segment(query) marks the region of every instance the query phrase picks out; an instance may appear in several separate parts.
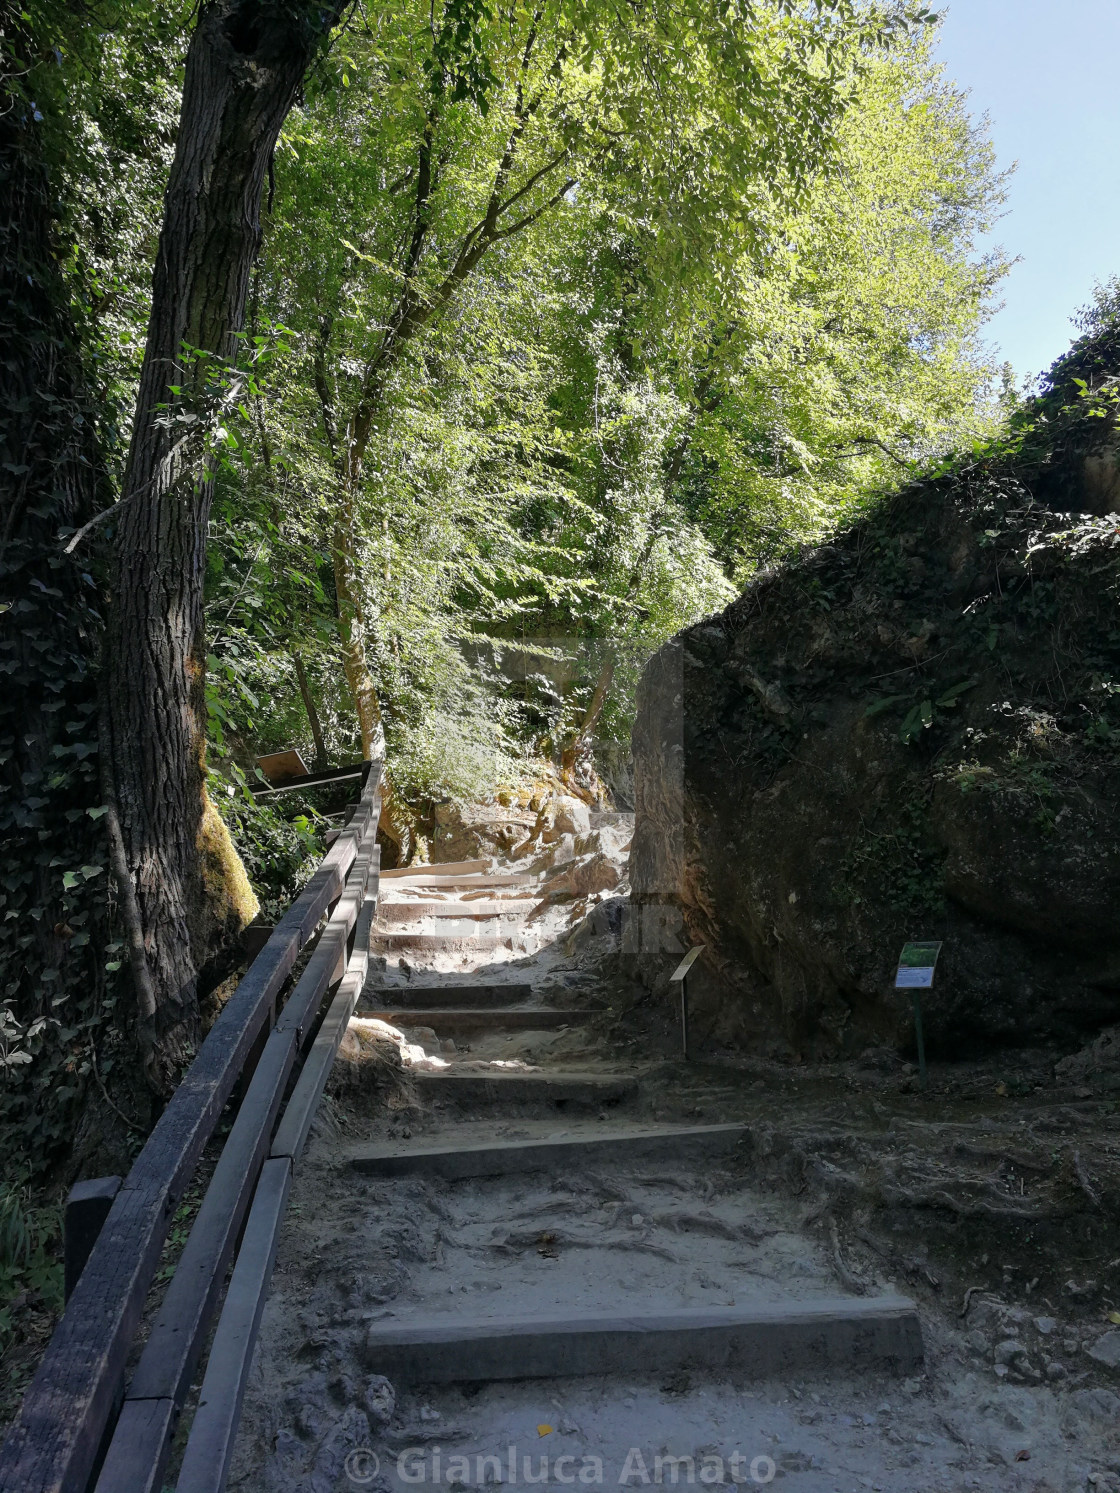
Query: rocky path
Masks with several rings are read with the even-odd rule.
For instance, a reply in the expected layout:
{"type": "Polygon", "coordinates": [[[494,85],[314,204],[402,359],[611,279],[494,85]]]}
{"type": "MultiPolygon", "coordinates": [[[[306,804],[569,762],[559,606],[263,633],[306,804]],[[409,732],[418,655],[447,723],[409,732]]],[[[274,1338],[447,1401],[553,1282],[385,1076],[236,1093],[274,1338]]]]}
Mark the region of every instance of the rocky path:
{"type": "Polygon", "coordinates": [[[513,1483],[553,1487],[737,1483],[750,1488],[779,1478],[792,1491],[1052,1489],[1113,1486],[1089,1449],[1112,1408],[1103,1390],[1070,1399],[952,1366],[944,1327],[919,1316],[885,1272],[856,1277],[845,1263],[835,1232],[809,1227],[804,1205],[762,1181],[750,1163],[743,1086],[734,1073],[634,1052],[610,1017],[610,920],[570,927],[570,899],[551,897],[542,873],[475,862],[383,877],[378,934],[384,955],[345,1043],[334,1093],[296,1182],[230,1485],[257,1493],[513,1483]]]}

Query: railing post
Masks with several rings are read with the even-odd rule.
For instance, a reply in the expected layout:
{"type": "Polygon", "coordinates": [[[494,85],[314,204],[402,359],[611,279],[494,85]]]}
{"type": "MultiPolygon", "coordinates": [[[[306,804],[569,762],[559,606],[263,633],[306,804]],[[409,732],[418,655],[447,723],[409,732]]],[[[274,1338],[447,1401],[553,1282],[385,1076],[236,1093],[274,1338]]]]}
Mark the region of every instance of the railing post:
{"type": "Polygon", "coordinates": [[[108,1176],[79,1182],[72,1188],[67,1198],[64,1214],[64,1300],[68,1302],[100,1233],[122,1183],[120,1176],[108,1176]]]}

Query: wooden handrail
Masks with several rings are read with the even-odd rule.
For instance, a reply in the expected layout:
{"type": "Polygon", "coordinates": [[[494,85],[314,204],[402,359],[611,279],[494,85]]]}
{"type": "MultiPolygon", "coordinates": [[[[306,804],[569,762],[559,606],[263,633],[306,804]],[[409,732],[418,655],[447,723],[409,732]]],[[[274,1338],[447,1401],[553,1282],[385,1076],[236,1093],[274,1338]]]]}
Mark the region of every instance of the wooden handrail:
{"type": "Polygon", "coordinates": [[[374,902],[367,900],[357,924],[354,948],[347,970],[320,1028],[274,1138],[269,1159],[264,1164],[230,1286],[217,1327],[176,1486],[176,1493],[223,1493],[236,1438],[245,1391],[293,1171],[304,1146],[335,1054],[366,979],[374,902]]]}
{"type": "Polygon", "coordinates": [[[159,1488],[177,1416],[190,1385],[232,1253],[269,1146],[289,1075],[340,959],[345,962],[346,937],[361,914],[370,873],[378,858],[374,836],[367,827],[344,891],[317,946],[260,1057],[126,1394],[123,1410],[96,1485],[97,1493],[135,1493],[139,1470],[152,1471],[152,1487],[159,1488]],[[163,1409],[153,1414],[149,1403],[160,1402],[163,1409]]]}
{"type": "MultiPolygon", "coordinates": [[[[206,1037],[120,1189],[0,1453],[1,1493],[87,1493],[105,1433],[114,1413],[127,1360],[173,1212],[264,1027],[271,1022],[275,1003],[295,960],[331,905],[339,900],[364,841],[373,842],[379,810],[379,768],[364,763],[362,792],[353,816],[241,980],[206,1037]]],[[[174,1393],[133,1401],[129,1419],[173,1424],[180,1383],[174,1393]]],[[[226,1250],[223,1234],[243,1202],[235,1194],[223,1208],[208,1212],[210,1259],[217,1265],[226,1250]]],[[[237,1144],[264,1160],[275,1114],[261,1097],[263,1077],[255,1096],[261,1132],[249,1145],[250,1124],[243,1127],[237,1144]]],[[[159,1486],[154,1465],[130,1473],[129,1492],[159,1486]]],[[[340,956],[337,941],[329,946],[316,970],[326,988],[340,956]]],[[[306,1028],[307,1012],[284,1023],[297,1048],[306,1028]]],[[[212,1311],[217,1289],[210,1278],[201,1295],[212,1311]]],[[[268,1072],[276,1074],[276,1045],[268,1072]]],[[[356,871],[368,878],[369,860],[356,871]]],[[[161,1384],[172,1385],[176,1376],[169,1372],[161,1384]]],[[[197,1309],[198,1296],[184,1288],[197,1309]]]]}

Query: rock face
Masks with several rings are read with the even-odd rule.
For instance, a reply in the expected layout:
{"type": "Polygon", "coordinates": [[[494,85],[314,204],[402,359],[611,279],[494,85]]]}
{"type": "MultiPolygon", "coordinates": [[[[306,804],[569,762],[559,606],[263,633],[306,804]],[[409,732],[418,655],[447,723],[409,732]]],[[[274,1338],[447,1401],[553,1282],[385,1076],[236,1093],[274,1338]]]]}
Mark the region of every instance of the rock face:
{"type": "Polygon", "coordinates": [[[709,944],[696,995],[710,1025],[802,1054],[823,1056],[886,1041],[905,1048],[912,1039],[911,998],[892,986],[904,940],[944,940],[934,988],[921,996],[927,1042],[945,1055],[966,1055],[981,1044],[1084,1034],[1120,1017],[1120,518],[1055,512],[1031,496],[1023,466],[1004,453],[901,492],[828,544],[761,575],[726,612],[681,634],[652,658],[642,681],[635,734],[636,824],[630,869],[635,901],[626,943],[639,968],[662,977],[689,941],[709,944]]]}

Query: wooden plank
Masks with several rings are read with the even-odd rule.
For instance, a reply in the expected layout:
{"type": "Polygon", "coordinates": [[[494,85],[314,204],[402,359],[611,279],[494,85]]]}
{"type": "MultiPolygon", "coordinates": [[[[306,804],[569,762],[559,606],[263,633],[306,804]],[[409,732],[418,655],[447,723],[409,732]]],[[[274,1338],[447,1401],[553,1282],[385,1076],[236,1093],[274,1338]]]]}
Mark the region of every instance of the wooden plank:
{"type": "Polygon", "coordinates": [[[346,973],[320,1027],[277,1131],[270,1153],[272,1157],[290,1157],[294,1163],[302,1153],[324,1088],[348,1022],[364,986],[368,966],[371,924],[375,903],[371,900],[365,904],[357,924],[354,947],[346,973]]]}
{"type": "Polygon", "coordinates": [[[522,888],[527,895],[540,890],[544,881],[544,877],[517,873],[468,873],[446,876],[418,875],[405,878],[394,872],[385,872],[386,877],[392,876],[402,884],[398,889],[403,892],[422,891],[425,895],[435,891],[457,892],[495,888],[522,888]]]}
{"type": "Polygon", "coordinates": [[[382,987],[369,987],[364,995],[366,1003],[379,1003],[382,1008],[392,1007],[403,1011],[414,1006],[431,1008],[508,1006],[531,999],[533,988],[531,984],[484,981],[476,983],[470,978],[454,983],[449,979],[447,984],[382,987]]]}
{"type": "Polygon", "coordinates": [[[414,866],[381,871],[382,879],[433,878],[485,872],[490,868],[490,862],[484,859],[478,859],[432,865],[414,866]]]}
{"type": "MultiPolygon", "coordinates": [[[[843,1297],[741,1302],[734,1306],[674,1308],[614,1315],[609,1309],[568,1316],[531,1315],[511,1318],[465,1318],[449,1311],[441,1317],[376,1323],[367,1330],[364,1357],[369,1370],[406,1385],[598,1375],[662,1374],[683,1369],[724,1377],[730,1372],[765,1379],[832,1370],[863,1374],[886,1370],[911,1374],[923,1361],[921,1323],[913,1301],[891,1294],[879,1297],[843,1297]]],[[[821,1483],[835,1489],[840,1481],[826,1478],[821,1483]]]]}
{"type": "Polygon", "coordinates": [[[167,1219],[164,1197],[122,1185],[93,1252],[29,1390],[0,1460],[0,1490],[12,1493],[84,1493],[114,1402],[147,1288],[157,1268],[167,1219]],[[103,1270],[91,1269],[106,1252],[118,1263],[107,1285],[103,1270]],[[75,1331],[76,1322],[87,1331],[75,1331]]]}
{"type": "Polygon", "coordinates": [[[297,1030],[300,1046],[318,1009],[319,1000],[327,984],[338,978],[335,972],[340,967],[344,973],[347,962],[347,943],[366,902],[376,897],[380,848],[370,836],[363,845],[360,857],[332,918],[296,987],[276,1022],[278,1031],[297,1030]]]}
{"type": "Polygon", "coordinates": [[[0,1493],[85,1493],[146,1295],[154,1276],[168,1224],[275,999],[302,946],[340,891],[362,836],[377,814],[379,777],[376,766],[368,771],[357,811],[226,1004],[152,1132],[116,1198],[88,1262],[43,1357],[0,1454],[0,1493]]]}
{"type": "Polygon", "coordinates": [[[303,778],[308,776],[308,768],[297,749],[284,750],[256,758],[256,764],[271,786],[278,786],[294,778],[303,778]]]}
{"type": "Polygon", "coordinates": [[[235,1442],[245,1390],[291,1182],[292,1164],[288,1156],[265,1162],[212,1346],[176,1488],[178,1493],[223,1493],[235,1442]]]}
{"type": "Polygon", "coordinates": [[[501,935],[477,932],[477,924],[465,922],[463,926],[429,932],[414,930],[396,930],[378,929],[375,934],[380,950],[385,953],[416,955],[418,963],[426,956],[440,953],[475,954],[479,952],[503,949],[513,950],[518,939],[522,940],[519,948],[525,949],[524,938],[532,935],[533,930],[518,926],[501,935]]]}
{"type": "MultiPolygon", "coordinates": [[[[270,1035],[222,1153],[131,1382],[126,1402],[168,1400],[181,1405],[195,1370],[209,1323],[263,1162],[303,1032],[315,1014],[334,968],[337,947],[342,947],[364,900],[366,885],[380,852],[369,834],[358,852],[343,894],[311,960],[285,1006],[282,1020],[270,1035]]],[[[132,1493],[136,1467],[148,1461],[161,1475],[169,1448],[158,1420],[138,1421],[118,1424],[97,1483],[97,1493],[132,1493]]]]}
{"type": "Polygon", "coordinates": [[[572,1009],[537,1007],[438,1008],[430,1009],[400,1007],[386,1010],[363,1010],[362,1019],[380,1020],[398,1027],[428,1027],[440,1033],[489,1029],[496,1030],[545,1030],[577,1025],[590,1021],[597,1012],[590,1009],[572,1009]]]}
{"type": "Polygon", "coordinates": [[[148,1400],[125,1401],[122,1408],[108,1456],[96,1486],[100,1493],[111,1462],[113,1485],[128,1489],[128,1493],[161,1493],[163,1474],[180,1409],[172,1399],[148,1400]],[[153,1457],[151,1449],[157,1447],[157,1455],[153,1457]]]}
{"type": "Polygon", "coordinates": [[[737,1122],[705,1126],[608,1128],[574,1134],[542,1135],[525,1140],[426,1146],[381,1142],[352,1145],[345,1150],[352,1170],[378,1176],[421,1175],[453,1180],[516,1174],[539,1170],[576,1174],[587,1165],[696,1162],[732,1152],[748,1133],[748,1127],[737,1122]]]}

